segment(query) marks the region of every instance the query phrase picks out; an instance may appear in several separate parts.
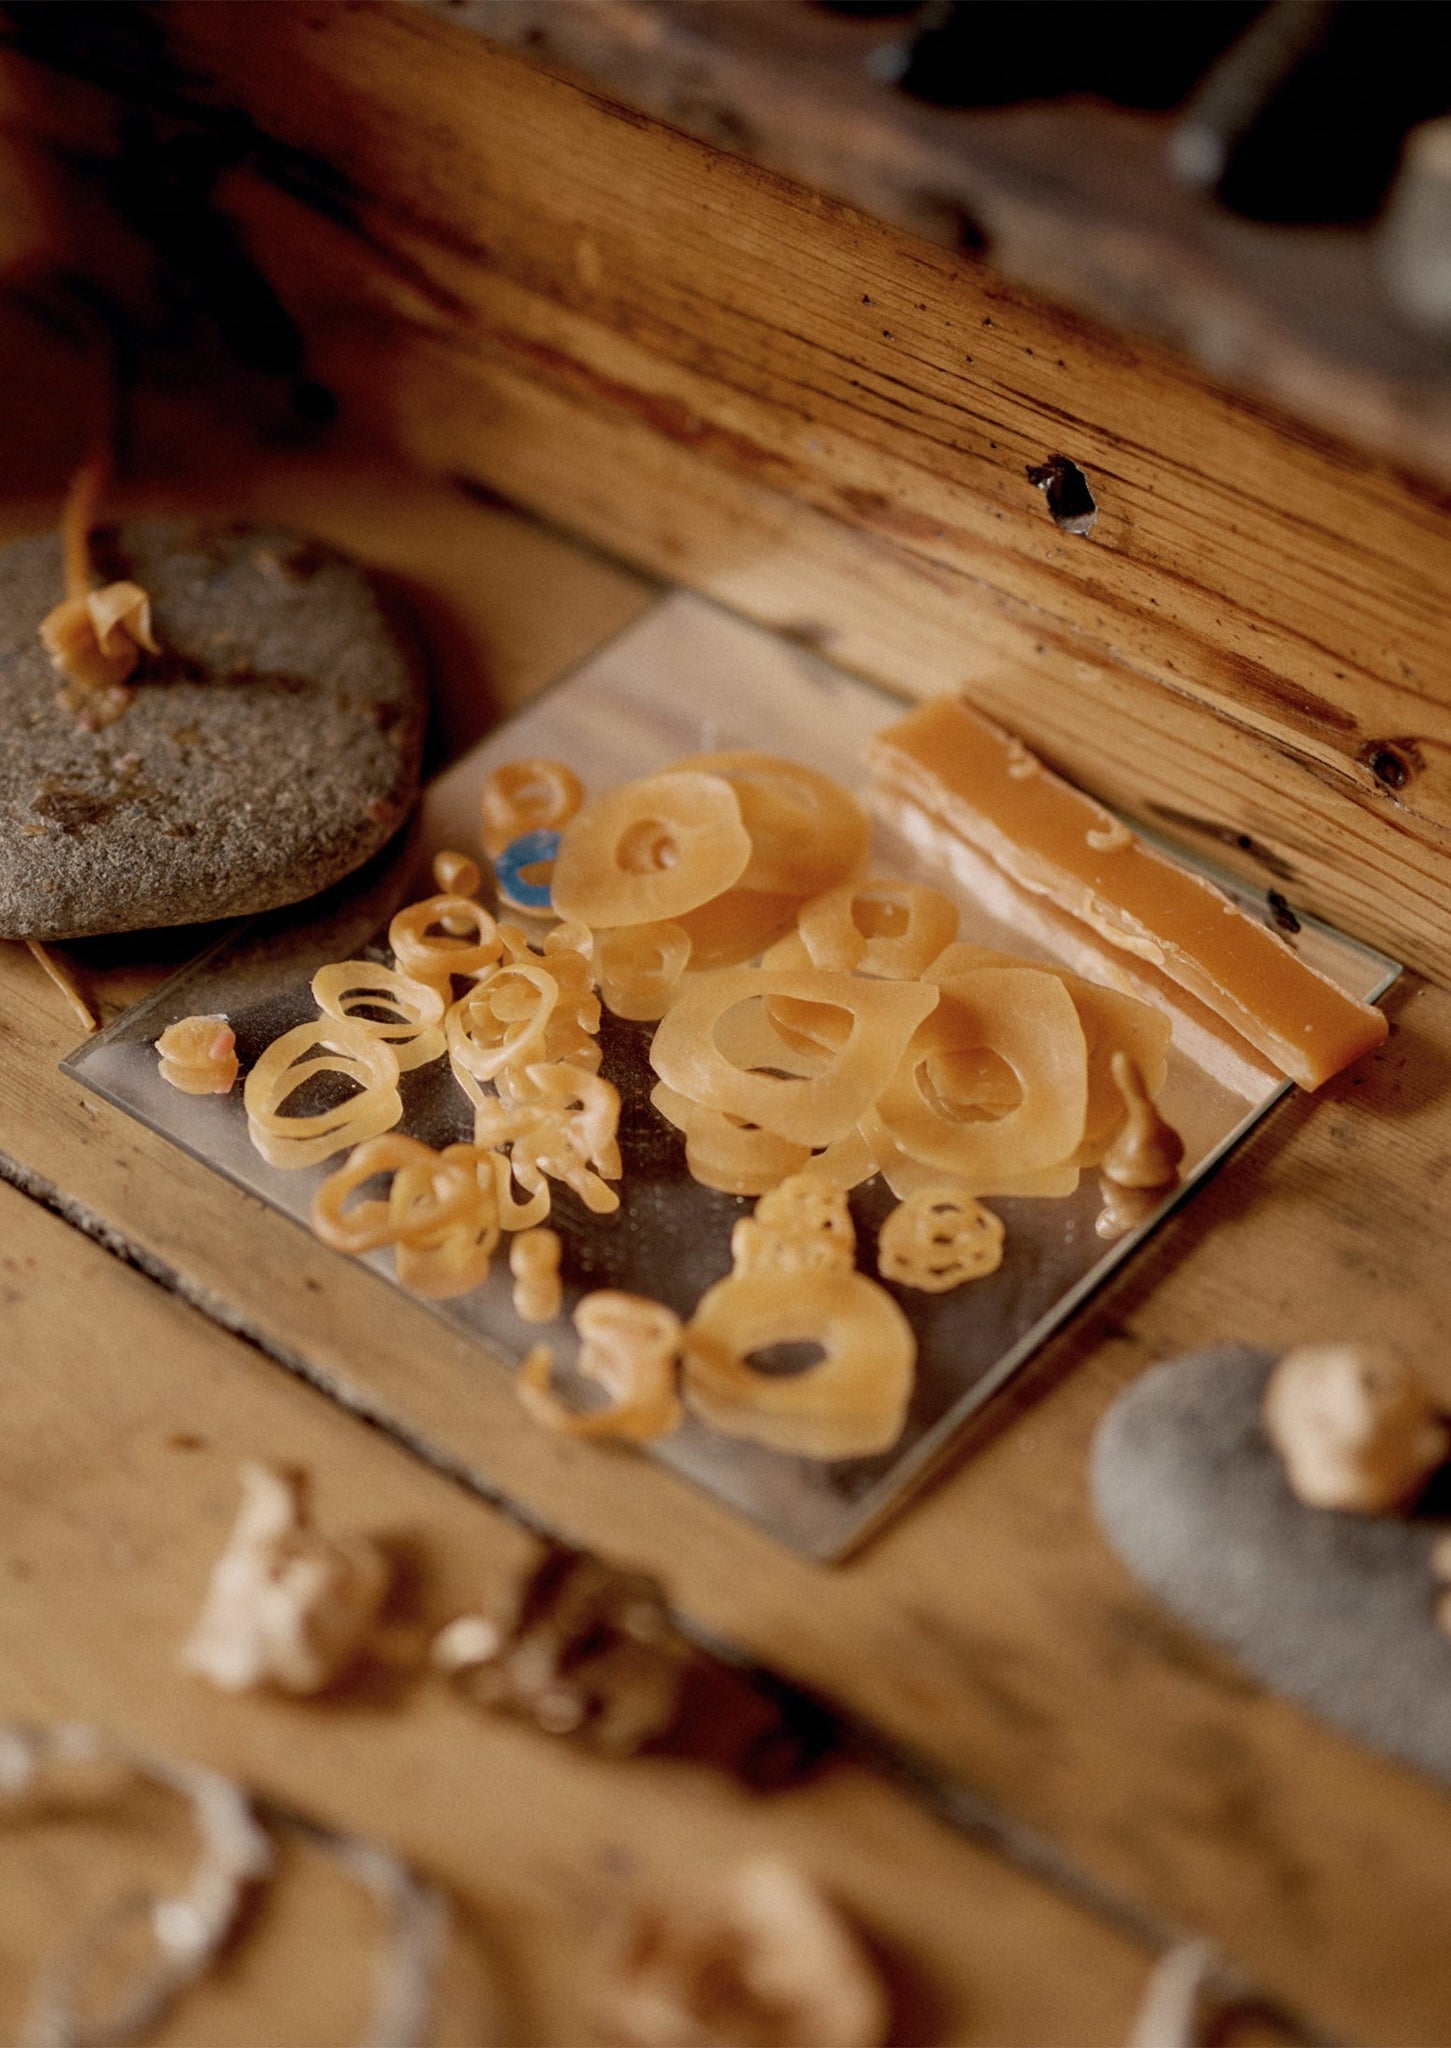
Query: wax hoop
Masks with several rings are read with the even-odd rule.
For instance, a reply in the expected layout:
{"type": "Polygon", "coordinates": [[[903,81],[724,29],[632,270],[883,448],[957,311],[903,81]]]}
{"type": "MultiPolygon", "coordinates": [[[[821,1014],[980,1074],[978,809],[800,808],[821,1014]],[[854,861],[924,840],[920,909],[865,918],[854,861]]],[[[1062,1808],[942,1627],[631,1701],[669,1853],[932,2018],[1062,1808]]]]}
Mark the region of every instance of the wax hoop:
{"type": "Polygon", "coordinates": [[[688,757],[676,769],[721,777],[733,787],[751,844],[751,859],[738,881],[745,890],[795,893],[799,899],[841,883],[858,871],[868,855],[871,823],[861,804],[840,784],[820,771],[782,757],[753,750],[731,750],[688,757]]]}
{"type": "Polygon", "coordinates": [[[449,1898],[377,1841],[332,1831],[249,1793],[240,1783],[202,1766],[130,1745],[102,1731],[81,1725],[0,1724],[0,1814],[32,1792],[48,1768],[111,1763],[190,1802],[202,1851],[187,1890],[174,1895],[130,1893],[93,1917],[36,1979],[16,2048],[114,2048],[152,2033],[189,1989],[206,1977],[238,1928],[249,1893],[276,1876],[276,1854],[269,1827],[296,1833],[332,1858],[375,1897],[386,1915],[386,1936],[377,1961],[376,1993],[360,2048],[425,2048],[434,2023],[436,1988],[453,1919],[449,1898]],[[94,2017],[83,2012],[87,1982],[111,1942],[140,1917],[149,1927],[159,1959],[126,1987],[109,2013],[94,2017]]]}
{"type": "Polygon", "coordinates": [[[733,887],[749,861],[751,846],[734,792],[726,781],[708,774],[669,771],[620,786],[591,801],[573,820],[562,835],[553,881],[553,901],[560,914],[599,928],[675,920],[733,887]]]}
{"type": "Polygon", "coordinates": [[[901,1435],[914,1378],[916,1344],[908,1321],[886,1291],[860,1273],[835,1271],[756,1272],[728,1276],[704,1294],[683,1336],[683,1382],[687,1402],[713,1428],[787,1452],[817,1458],[854,1458],[889,1449],[901,1435]],[[785,1344],[817,1345],[820,1359],[796,1374],[779,1375],[756,1368],[755,1355],[785,1344]]]}
{"type": "Polygon", "coordinates": [[[487,969],[500,957],[501,943],[495,919],[482,905],[465,895],[445,893],[409,905],[395,915],[389,926],[388,941],[401,972],[412,979],[427,982],[450,994],[452,976],[473,976],[487,969]]]}
{"type": "Polygon", "coordinates": [[[908,979],[919,977],[956,937],[960,917],[956,905],[940,891],[923,884],[881,879],[831,889],[802,907],[798,922],[801,937],[814,965],[835,970],[852,970],[869,975],[908,979]]]}
{"type": "Polygon", "coordinates": [[[547,911],[551,908],[553,867],[559,852],[561,836],[557,830],[540,828],[517,836],[494,860],[494,871],[500,898],[508,906],[528,911],[547,911]],[[548,867],[549,878],[531,877],[530,871],[548,867]]]}
{"type": "Polygon", "coordinates": [[[285,1170],[318,1164],[339,1152],[392,1128],[402,1117],[398,1060],[393,1048],[372,1036],[355,1021],[323,1018],[295,1027],[270,1043],[247,1076],[243,1096],[252,1143],[270,1165],[285,1170]],[[283,1115],[281,1106],[310,1078],[330,1073],[356,1085],[358,1094],[313,1115],[283,1115]]]}
{"type": "Polygon", "coordinates": [[[543,829],[561,830],[579,810],[585,792],[578,776],[562,762],[545,757],[528,757],[500,765],[488,776],[481,793],[482,838],[485,850],[493,860],[523,834],[543,829]]]}
{"type": "Polygon", "coordinates": [[[95,1730],[70,1723],[44,1727],[0,1725],[0,1811],[34,1791],[47,1767],[112,1763],[185,1799],[190,1804],[202,1850],[188,1886],[178,1893],[131,1892],[94,1915],[36,1978],[18,2048],[97,2048],[134,2039],[154,2029],[187,1990],[207,1974],[237,1923],[248,1891],[274,1874],[274,1850],[244,1790],[234,1781],[204,1768],[133,1748],[95,1730]],[[125,1987],[109,2014],[83,2017],[86,1985],[106,1951],[128,1927],[140,1922],[148,1929],[157,1957],[125,1987]]]}
{"type": "Polygon", "coordinates": [[[313,977],[311,989],[320,1011],[326,1016],[348,1024],[394,1049],[400,1071],[408,1071],[438,1058],[445,1048],[442,1027],[446,999],[438,984],[416,980],[382,964],[355,960],[325,965],[313,977]],[[359,1014],[366,1009],[392,1011],[392,1017],[380,1018],[359,1014]]]}

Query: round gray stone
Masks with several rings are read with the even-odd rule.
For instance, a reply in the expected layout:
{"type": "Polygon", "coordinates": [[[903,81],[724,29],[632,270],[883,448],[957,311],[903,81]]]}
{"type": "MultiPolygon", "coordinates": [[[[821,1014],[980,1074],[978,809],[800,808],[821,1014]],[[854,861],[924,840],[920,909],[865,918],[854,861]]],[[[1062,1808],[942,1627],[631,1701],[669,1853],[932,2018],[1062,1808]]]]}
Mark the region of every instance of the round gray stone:
{"type": "Polygon", "coordinates": [[[1434,1623],[1433,1608],[1439,1585],[1428,1564],[1432,1542],[1448,1525],[1441,1481],[1411,1514],[1367,1516],[1307,1508],[1294,1497],[1260,1423],[1260,1404],[1275,1354],[1227,1346],[1172,1361],[1146,1374],[1109,1411],[1095,1441],[1091,1473],[1094,1502],[1102,1527],[1127,1566],[1183,1621],[1229,1649],[1266,1685],[1302,1700],[1352,1736],[1451,1782],[1451,1642],[1434,1623]]]}
{"type": "Polygon", "coordinates": [[[38,640],[39,622],[63,594],[60,547],[55,535],[24,540],[0,549],[0,937],[63,939],[256,912],[304,899],[352,871],[390,838],[417,795],[426,700],[418,666],[362,567],[336,552],[281,530],[145,521],[97,535],[94,553],[104,579],[127,576],[150,592],[159,656],[144,658],[128,710],[100,732],[86,732],[56,700],[60,680],[38,640]]]}

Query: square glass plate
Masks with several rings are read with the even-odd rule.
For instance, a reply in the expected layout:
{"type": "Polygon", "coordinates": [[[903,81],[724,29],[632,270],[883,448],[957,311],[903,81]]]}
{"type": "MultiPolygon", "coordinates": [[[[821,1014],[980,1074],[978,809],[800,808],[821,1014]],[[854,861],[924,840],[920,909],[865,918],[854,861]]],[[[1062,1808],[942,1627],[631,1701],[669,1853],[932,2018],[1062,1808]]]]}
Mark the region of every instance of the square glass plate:
{"type": "MultiPolygon", "coordinates": [[[[785,754],[859,787],[868,738],[903,712],[899,701],[694,596],[675,594],[444,773],[432,784],[409,842],[321,902],[247,923],[206,952],[64,1062],[66,1072],[305,1226],[310,1198],[328,1169],[273,1170],[249,1143],[240,1087],[225,1097],[187,1097],[159,1078],[154,1039],[184,1014],[225,1012],[234,1027],[244,1070],[274,1036],[315,1014],[308,983],[319,964],[378,949],[394,908],[431,891],[429,860],[443,846],[477,853],[479,788],[494,765],[528,753],[566,760],[593,791],[659,768],[686,753],[740,745],[785,754]]],[[[1007,1229],[1004,1263],[993,1276],[939,1296],[893,1289],[918,1336],[918,1377],[905,1432],[888,1453],[830,1464],[787,1456],[717,1433],[692,1418],[651,1453],[788,1544],[821,1559],[839,1559],[941,1458],[954,1434],[1290,1086],[1247,1063],[1225,1081],[1197,1062],[1194,1036],[1177,1029],[1163,1106],[1188,1143],[1182,1183],[1144,1224],[1107,1246],[1094,1231],[1100,1200],[1097,1174],[1084,1173],[1077,1195],[1060,1200],[994,1200],[1007,1229]]],[[[650,1027],[605,1020],[605,1072],[621,1089],[622,1209],[598,1218],[558,1188],[551,1218],[565,1242],[566,1315],[581,1292],[608,1285],[658,1297],[687,1319],[703,1290],[730,1271],[730,1228],[752,1203],[700,1187],[685,1173],[682,1142],[648,1105],[650,1027]]],[[[1049,951],[1030,900],[998,887],[989,901],[881,828],[873,851],[876,870],[928,879],[961,901],[963,938],[1042,958],[1049,951]]],[[[560,1385],[580,1391],[569,1322],[541,1332],[514,1317],[507,1263],[499,1258],[487,1283],[467,1298],[423,1305],[477,1340],[481,1373],[515,1362],[542,1336],[555,1346],[560,1385]]],[[[443,1061],[403,1076],[404,1129],[436,1145],[472,1138],[471,1112],[443,1061]]],[[[1306,919],[1292,943],[1324,973],[1357,996],[1374,1000],[1398,975],[1395,962],[1306,919]]],[[[852,1195],[864,1271],[875,1272],[874,1236],[893,1199],[877,1178],[852,1195]]],[[[1214,878],[1253,915],[1266,915],[1261,893],[1216,872],[1214,878]]],[[[392,1281],[390,1252],[366,1261],[392,1281]]]]}

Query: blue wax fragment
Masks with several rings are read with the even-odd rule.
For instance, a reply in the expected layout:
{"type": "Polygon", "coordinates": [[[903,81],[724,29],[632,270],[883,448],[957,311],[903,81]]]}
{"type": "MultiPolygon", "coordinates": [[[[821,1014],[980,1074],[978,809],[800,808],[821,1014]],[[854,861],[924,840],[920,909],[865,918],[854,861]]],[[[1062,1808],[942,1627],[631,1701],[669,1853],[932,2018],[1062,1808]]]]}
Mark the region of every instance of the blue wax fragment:
{"type": "Polygon", "coordinates": [[[537,864],[554,861],[559,851],[560,834],[555,830],[537,829],[515,838],[493,864],[501,897],[523,908],[545,910],[551,907],[551,892],[549,882],[534,882],[524,878],[523,870],[537,864]]]}

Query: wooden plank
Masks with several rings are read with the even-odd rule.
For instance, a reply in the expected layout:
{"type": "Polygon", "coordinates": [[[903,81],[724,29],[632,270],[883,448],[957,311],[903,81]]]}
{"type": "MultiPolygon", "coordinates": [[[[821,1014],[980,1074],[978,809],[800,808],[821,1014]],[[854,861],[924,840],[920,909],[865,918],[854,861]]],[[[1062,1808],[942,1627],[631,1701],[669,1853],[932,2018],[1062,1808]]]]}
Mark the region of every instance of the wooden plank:
{"type": "Polygon", "coordinates": [[[961,110],[928,105],[888,86],[883,65],[910,43],[915,23],[763,0],[708,7],[684,0],[422,0],[452,23],[730,153],[750,159],[950,249],[980,248],[1001,275],[1113,326],[1174,341],[1211,371],[1444,481],[1451,469],[1451,398],[1441,346],[1398,322],[1376,273],[1378,222],[1314,233],[1237,218],[1170,176],[1165,119],[1086,94],[961,110]]]}
{"type": "MultiPolygon", "coordinates": [[[[590,1941],[603,1915],[635,1893],[681,1897],[742,1856],[776,1851],[800,1861],[842,1900],[888,1959],[903,2001],[896,2038],[990,2044],[1112,2043],[1124,2037],[1144,1974],[1144,1952],[1091,1915],[948,1829],[861,1766],[843,1764],[793,1795],[762,1800],[681,1762],[604,1763],[470,1708],[440,1682],[384,1666],[319,1702],[221,1696],[179,1672],[177,1657],[236,1509],[235,1463],[244,1455],[277,1459],[309,1469],[324,1526],[368,1529],[407,1555],[417,1591],[403,1620],[417,1637],[483,1597],[537,1548],[521,1531],[10,1188],[0,1188],[0,1270],[7,1336],[0,1376],[0,1717],[85,1720],[228,1771],[298,1811],[384,1840],[458,1895],[507,1995],[505,2040],[521,2043],[585,2039],[590,1941]]],[[[187,2044],[357,2037],[372,1913],[289,1870],[283,1897],[232,1967],[157,2038],[187,2044]]],[[[53,1827],[1,1829],[0,2030],[11,2039],[28,1975],[19,1965],[60,1934],[67,1899],[83,1882],[101,1900],[119,1890],[128,1837],[113,1815],[104,1830],[79,1832],[83,1877],[53,1827]]]]}
{"type": "Polygon", "coordinates": [[[349,207],[329,221],[246,170],[223,193],[311,338],[321,373],[416,462],[488,481],[602,542],[816,640],[843,661],[910,691],[964,683],[1083,780],[1137,810],[1188,817],[1213,836],[1269,850],[1264,879],[1443,976],[1451,960],[1440,911],[1451,841],[1451,712],[1441,664],[1451,606],[1451,531],[1437,495],[1214,386],[1150,347],[1131,346],[1026,298],[977,267],[492,52],[426,14],[365,4],[345,11],[277,5],[266,40],[251,35],[247,11],[225,4],[169,9],[171,48],[201,92],[241,102],[268,134],[309,149],[349,180],[349,207]],[[1102,517],[1087,541],[1058,534],[1023,469],[1057,448],[1081,461],[1097,488],[1102,517]]]}

